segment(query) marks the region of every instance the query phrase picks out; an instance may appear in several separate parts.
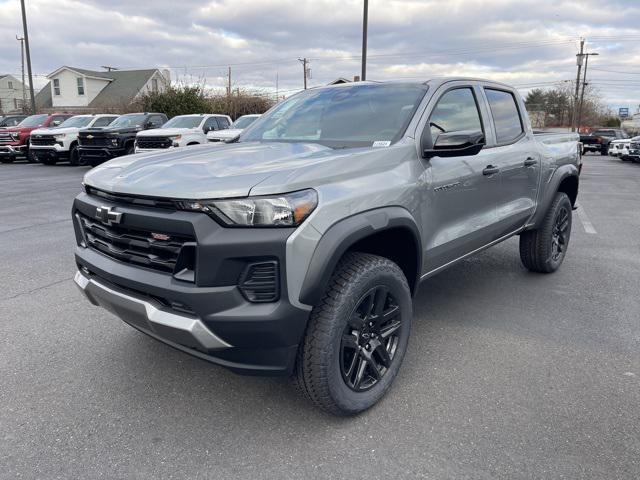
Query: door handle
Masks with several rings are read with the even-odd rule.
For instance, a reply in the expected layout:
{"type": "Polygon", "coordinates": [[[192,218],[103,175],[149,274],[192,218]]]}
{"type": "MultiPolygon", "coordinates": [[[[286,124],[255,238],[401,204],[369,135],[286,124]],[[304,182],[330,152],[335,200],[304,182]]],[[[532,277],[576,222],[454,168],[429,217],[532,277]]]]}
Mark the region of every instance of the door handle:
{"type": "Polygon", "coordinates": [[[488,165],[482,170],[483,175],[491,175],[499,172],[500,169],[497,167],[492,165],[488,165]]]}
{"type": "Polygon", "coordinates": [[[537,164],[537,160],[536,159],[532,157],[529,157],[525,160],[524,165],[526,167],[528,167],[533,166],[537,164]]]}

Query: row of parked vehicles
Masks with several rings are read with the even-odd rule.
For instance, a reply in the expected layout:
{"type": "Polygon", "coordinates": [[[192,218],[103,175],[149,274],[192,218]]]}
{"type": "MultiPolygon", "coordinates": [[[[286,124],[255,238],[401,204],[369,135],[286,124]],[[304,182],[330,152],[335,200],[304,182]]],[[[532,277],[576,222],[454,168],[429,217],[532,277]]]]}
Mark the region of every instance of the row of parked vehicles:
{"type": "Polygon", "coordinates": [[[51,165],[61,161],[68,161],[73,165],[97,165],[110,159],[129,154],[227,141],[239,135],[241,131],[253,122],[260,115],[244,115],[233,122],[229,116],[218,114],[197,114],[176,116],[169,120],[163,113],[99,114],[83,115],[59,114],[34,114],[28,117],[15,115],[0,118],[0,162],[10,163],[20,158],[26,158],[30,161],[51,165]]]}
{"type": "Polygon", "coordinates": [[[622,129],[611,128],[607,129],[599,129],[595,130],[589,134],[580,136],[580,141],[582,145],[583,154],[587,152],[599,153],[602,155],[607,155],[620,158],[625,161],[640,162],[640,135],[632,138],[622,129]]]}

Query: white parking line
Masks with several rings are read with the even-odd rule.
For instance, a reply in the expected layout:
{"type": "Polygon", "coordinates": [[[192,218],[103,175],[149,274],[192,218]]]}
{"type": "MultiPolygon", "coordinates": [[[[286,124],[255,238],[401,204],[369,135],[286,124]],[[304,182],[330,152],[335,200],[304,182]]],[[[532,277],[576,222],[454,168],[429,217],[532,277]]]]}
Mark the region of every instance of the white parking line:
{"type": "Polygon", "coordinates": [[[587,215],[582,204],[578,204],[577,214],[581,222],[586,233],[591,234],[598,234],[594,227],[587,215]]]}

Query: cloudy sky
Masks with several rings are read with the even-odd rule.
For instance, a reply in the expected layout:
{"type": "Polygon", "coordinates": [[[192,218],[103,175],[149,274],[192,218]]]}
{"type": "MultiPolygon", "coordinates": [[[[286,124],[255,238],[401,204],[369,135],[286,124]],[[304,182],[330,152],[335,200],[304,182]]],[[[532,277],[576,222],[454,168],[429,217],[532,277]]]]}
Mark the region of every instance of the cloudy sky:
{"type": "MultiPolygon", "coordinates": [[[[62,65],[100,70],[103,64],[123,68],[169,67],[174,80],[190,83],[203,82],[212,87],[222,87],[226,81],[227,66],[231,65],[233,87],[259,88],[270,92],[276,90],[276,78],[280,93],[288,94],[302,87],[302,67],[297,58],[306,57],[311,60],[312,78],[309,85],[320,85],[339,77],[351,78],[360,72],[362,0],[152,0],[26,0],[36,87],[46,83],[45,75],[62,65]]],[[[370,0],[368,78],[381,80],[394,78],[423,79],[444,75],[482,76],[516,85],[524,92],[534,87],[547,87],[576,77],[575,57],[580,37],[587,38],[587,49],[601,54],[590,59],[589,79],[612,108],[629,107],[635,113],[640,101],[640,0],[370,0]]],[[[19,45],[14,36],[22,32],[19,0],[0,0],[0,73],[20,73],[19,45]]]]}

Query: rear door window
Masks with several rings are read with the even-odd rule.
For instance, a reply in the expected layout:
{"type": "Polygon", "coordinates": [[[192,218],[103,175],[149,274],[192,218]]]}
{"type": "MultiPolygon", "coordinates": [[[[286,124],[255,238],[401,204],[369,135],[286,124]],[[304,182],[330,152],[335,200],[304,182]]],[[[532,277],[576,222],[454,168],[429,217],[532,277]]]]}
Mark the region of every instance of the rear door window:
{"type": "Polygon", "coordinates": [[[504,144],[512,142],[519,138],[524,133],[524,129],[516,101],[513,93],[495,89],[485,88],[485,92],[490,108],[494,123],[496,134],[496,140],[498,144],[504,144]]]}

